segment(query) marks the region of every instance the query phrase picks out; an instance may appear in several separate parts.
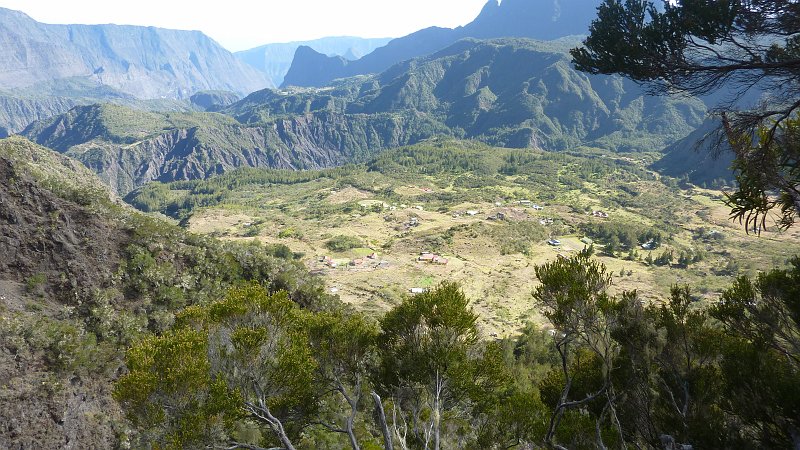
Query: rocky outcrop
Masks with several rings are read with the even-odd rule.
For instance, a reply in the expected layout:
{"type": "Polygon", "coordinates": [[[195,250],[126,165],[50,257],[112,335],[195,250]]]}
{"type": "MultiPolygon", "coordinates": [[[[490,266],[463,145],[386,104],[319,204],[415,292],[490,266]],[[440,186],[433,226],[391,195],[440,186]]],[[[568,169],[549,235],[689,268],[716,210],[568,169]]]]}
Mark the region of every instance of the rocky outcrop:
{"type": "Polygon", "coordinates": [[[410,144],[433,135],[449,133],[449,129],[422,113],[334,115],[325,111],[275,119],[266,124],[244,125],[229,121],[211,121],[225,116],[194,114],[193,126],[163,126],[157,120],[164,116],[116,107],[87,106],[74,109],[66,114],[32,125],[24,134],[32,140],[62,152],[86,165],[116,192],[123,195],[150,181],[169,181],[205,178],[242,166],[293,169],[314,169],[361,161],[384,149],[410,144]],[[135,129],[135,123],[152,124],[152,129],[142,138],[118,135],[109,130],[120,117],[128,118],[128,123],[122,123],[122,128],[135,129]],[[152,131],[167,127],[166,131],[152,131]]]}

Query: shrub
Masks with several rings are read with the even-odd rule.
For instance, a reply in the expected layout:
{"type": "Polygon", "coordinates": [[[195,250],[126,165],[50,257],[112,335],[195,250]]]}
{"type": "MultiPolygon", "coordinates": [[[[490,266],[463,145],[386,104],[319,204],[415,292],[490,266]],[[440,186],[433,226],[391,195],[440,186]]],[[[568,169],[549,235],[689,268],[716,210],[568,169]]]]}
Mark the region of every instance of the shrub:
{"type": "Polygon", "coordinates": [[[352,236],[343,235],[339,235],[332,238],[326,242],[325,246],[330,250],[336,252],[341,252],[355,248],[360,247],[363,245],[360,239],[356,237],[352,236]]]}

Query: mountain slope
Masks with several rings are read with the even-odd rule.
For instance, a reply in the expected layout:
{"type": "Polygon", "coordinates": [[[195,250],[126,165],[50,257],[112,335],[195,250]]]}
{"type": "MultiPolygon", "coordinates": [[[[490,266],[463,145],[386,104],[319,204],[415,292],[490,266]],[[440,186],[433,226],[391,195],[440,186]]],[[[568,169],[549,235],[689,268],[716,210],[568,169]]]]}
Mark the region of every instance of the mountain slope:
{"type": "Polygon", "coordinates": [[[324,55],[343,57],[348,60],[354,60],[370,53],[374,50],[387,44],[392,38],[374,38],[370,39],[355,37],[344,36],[340,37],[328,37],[307,41],[268,44],[244,51],[236,52],[235,56],[246,63],[266,74],[273,84],[277,86],[283,83],[284,78],[290,67],[296,51],[300,46],[306,46],[324,55]]]}
{"type": "Polygon", "coordinates": [[[346,114],[394,113],[411,110],[426,114],[450,128],[453,134],[482,140],[499,146],[518,147],[538,146],[544,149],[559,150],[583,144],[612,149],[655,150],[685,136],[701,124],[705,114],[705,106],[698,100],[647,96],[636,84],[618,77],[590,76],[573,69],[567,51],[571,45],[570,41],[544,43],[523,39],[503,39],[484,41],[466,39],[430,56],[397,64],[380,75],[347,79],[323,89],[292,89],[280,91],[267,90],[254,93],[223,111],[246,123],[256,123],[285,115],[324,111],[346,114]]]}
{"type": "Polygon", "coordinates": [[[0,94],[0,138],[4,138],[11,134],[21,131],[33,121],[45,119],[67,111],[73,107],[78,103],[73,99],[61,97],[37,98],[21,98],[18,96],[0,94]]]}
{"type": "Polygon", "coordinates": [[[468,25],[454,29],[431,27],[391,41],[386,45],[355,61],[350,62],[333,59],[324,60],[321,55],[306,51],[298,51],[281,86],[323,86],[337,78],[381,72],[399,62],[433,53],[465,38],[478,38],[482,39],[512,37],[550,40],[573,35],[587,34],[590,22],[596,17],[596,9],[601,0],[493,0],[489,0],[477,18],[468,25]],[[308,78],[308,72],[316,69],[321,73],[313,78],[308,78]]]}
{"type": "Polygon", "coordinates": [[[678,100],[646,96],[639,87],[618,77],[589,76],[571,69],[565,43],[544,43],[520,39],[486,41],[464,40],[434,55],[396,65],[379,76],[349,78],[329,89],[261,90],[222,110],[225,114],[205,113],[149,113],[112,105],[79,107],[65,114],[32,124],[24,133],[28,138],[80,160],[122,196],[151,180],[166,181],[204,178],[242,166],[296,169],[313,169],[364,161],[381,150],[414,143],[439,134],[471,138],[499,146],[563,150],[587,144],[612,150],[653,151],[686,136],[704,120],[705,108],[700,100],[678,100]]]}
{"type": "Polygon", "coordinates": [[[124,371],[124,352],[131,342],[169,327],[176,311],[191,304],[221,298],[231,285],[257,279],[272,291],[285,290],[300,304],[308,305],[328,300],[320,283],[295,262],[275,256],[280,252],[268,246],[226,243],[186,233],[178,227],[137,212],[110,197],[106,187],[80,163],[18,137],[0,140],[0,333],[0,449],[55,448],[95,449],[124,447],[134,438],[119,406],[112,396],[112,384],[124,371]]]}
{"type": "Polygon", "coordinates": [[[106,85],[138,98],[187,98],[199,90],[226,90],[245,94],[270,85],[265,76],[242,62],[201,32],[172,30],[149,27],[107,25],[50,25],[37,22],[21,12],[0,8],[0,58],[3,62],[3,69],[0,73],[0,88],[7,89],[30,87],[35,84],[74,77],[79,77],[101,85],[106,85]]]}
{"type": "Polygon", "coordinates": [[[709,119],[700,127],[685,138],[670,145],[664,150],[665,155],[653,164],[652,168],[665,175],[676,177],[686,176],[691,183],[698,185],[717,185],[720,181],[728,182],[733,180],[733,172],[730,167],[735,155],[721,134],[720,121],[709,119]],[[718,147],[717,143],[721,143],[718,147]]]}
{"type": "Polygon", "coordinates": [[[414,142],[434,134],[449,132],[445,127],[420,114],[410,113],[341,116],[324,112],[286,117],[255,125],[243,125],[224,115],[212,113],[150,113],[112,105],[94,105],[76,108],[65,114],[32,124],[24,133],[29,138],[81,161],[117,192],[123,195],[152,180],[166,181],[205,178],[241,166],[304,169],[327,167],[363,160],[381,150],[414,142]]]}

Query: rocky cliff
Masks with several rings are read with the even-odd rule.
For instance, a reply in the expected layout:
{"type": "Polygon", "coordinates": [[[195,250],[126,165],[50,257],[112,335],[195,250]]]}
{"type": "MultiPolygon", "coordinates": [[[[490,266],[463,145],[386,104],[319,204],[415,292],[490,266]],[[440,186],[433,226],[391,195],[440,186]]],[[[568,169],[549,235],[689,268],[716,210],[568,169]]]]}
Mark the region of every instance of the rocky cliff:
{"type": "Polygon", "coordinates": [[[199,31],[184,31],[147,27],[107,25],[50,25],[37,22],[21,12],[0,8],[0,58],[3,62],[3,69],[0,73],[0,88],[8,89],[29,87],[41,83],[77,77],[114,88],[141,99],[158,98],[173,98],[184,99],[201,90],[225,90],[246,94],[271,85],[264,75],[239,60],[232,54],[199,31]]]}
{"type": "Polygon", "coordinates": [[[328,167],[363,160],[384,149],[413,143],[435,134],[448,133],[448,129],[422,114],[410,113],[403,114],[341,115],[322,111],[282,118],[255,125],[243,125],[219,114],[199,113],[181,115],[148,113],[111,105],[77,107],[66,114],[33,124],[24,133],[29,138],[81,161],[117,192],[123,195],[152,180],[167,181],[204,178],[241,166],[304,169],[328,167]]]}

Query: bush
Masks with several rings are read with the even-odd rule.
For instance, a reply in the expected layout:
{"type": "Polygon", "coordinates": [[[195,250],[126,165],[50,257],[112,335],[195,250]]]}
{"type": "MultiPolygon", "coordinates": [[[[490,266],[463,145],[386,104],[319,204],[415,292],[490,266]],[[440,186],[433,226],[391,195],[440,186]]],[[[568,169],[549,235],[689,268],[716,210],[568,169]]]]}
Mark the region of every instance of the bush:
{"type": "Polygon", "coordinates": [[[342,235],[338,235],[327,241],[325,245],[328,249],[334,252],[341,252],[355,248],[361,247],[363,245],[360,239],[356,237],[352,236],[342,235]]]}
{"type": "Polygon", "coordinates": [[[42,273],[38,273],[25,279],[25,284],[26,292],[32,294],[36,294],[40,295],[44,294],[44,286],[47,281],[46,275],[42,273]]]}

